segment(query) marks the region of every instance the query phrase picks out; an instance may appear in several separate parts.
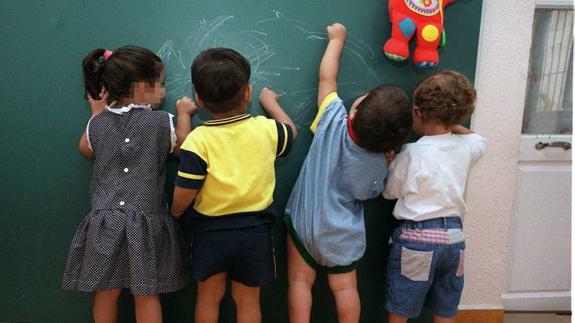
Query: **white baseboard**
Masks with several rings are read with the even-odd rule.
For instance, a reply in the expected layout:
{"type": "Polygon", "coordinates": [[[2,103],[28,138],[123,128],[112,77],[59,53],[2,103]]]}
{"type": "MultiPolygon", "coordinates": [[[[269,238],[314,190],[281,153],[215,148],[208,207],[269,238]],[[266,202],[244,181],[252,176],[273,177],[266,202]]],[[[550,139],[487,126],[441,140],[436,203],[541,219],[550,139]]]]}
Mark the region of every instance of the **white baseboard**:
{"type": "Polygon", "coordinates": [[[503,308],[501,304],[459,304],[458,309],[461,310],[502,310],[503,308]]]}
{"type": "Polygon", "coordinates": [[[571,311],[571,292],[566,292],[536,292],[514,293],[506,293],[502,295],[502,302],[503,306],[506,311],[571,311]]]}

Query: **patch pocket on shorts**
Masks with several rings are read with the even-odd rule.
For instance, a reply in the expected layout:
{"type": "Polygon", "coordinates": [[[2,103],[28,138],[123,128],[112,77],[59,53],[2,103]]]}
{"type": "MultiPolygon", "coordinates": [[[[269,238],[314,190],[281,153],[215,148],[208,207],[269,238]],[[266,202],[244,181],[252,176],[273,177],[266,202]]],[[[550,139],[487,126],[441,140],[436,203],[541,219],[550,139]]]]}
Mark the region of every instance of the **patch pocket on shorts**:
{"type": "Polygon", "coordinates": [[[464,274],[464,256],[465,252],[464,250],[460,250],[459,253],[459,261],[456,273],[456,277],[462,277],[464,274]]]}
{"type": "Polygon", "coordinates": [[[433,251],[421,251],[413,250],[402,247],[401,252],[401,274],[406,277],[413,281],[428,281],[430,272],[433,255],[433,251]]]}

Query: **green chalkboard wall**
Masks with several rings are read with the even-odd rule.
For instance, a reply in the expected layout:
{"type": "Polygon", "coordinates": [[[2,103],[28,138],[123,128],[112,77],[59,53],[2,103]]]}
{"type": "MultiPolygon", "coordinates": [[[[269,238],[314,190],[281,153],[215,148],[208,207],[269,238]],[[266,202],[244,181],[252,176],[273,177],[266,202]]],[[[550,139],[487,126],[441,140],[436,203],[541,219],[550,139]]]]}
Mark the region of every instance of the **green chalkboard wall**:
{"type": "MultiPolygon", "coordinates": [[[[189,72],[192,59],[204,48],[219,46],[235,48],[250,59],[253,71],[252,82],[258,94],[261,87],[270,86],[283,95],[281,102],[300,128],[300,135],[289,157],[277,163],[278,184],[275,197],[280,208],[284,206],[311,141],[311,134],[306,131],[315,113],[318,64],[326,44],[324,31],[327,24],[338,21],[348,26],[348,40],[342,59],[338,91],[347,103],[368,89],[380,83],[395,83],[409,92],[425,73],[417,72],[408,64],[395,64],[384,58],[380,48],[390,33],[386,0],[290,0],[198,0],[194,1],[172,0],[72,0],[2,0],[0,4],[0,103],[0,317],[1,322],[87,322],[91,320],[91,298],[88,294],[64,292],[59,288],[69,244],[75,229],[88,210],[88,190],[92,163],[78,154],[77,143],[89,117],[89,110],[82,96],[80,61],[89,50],[96,47],[116,48],[126,44],[136,44],[153,50],[163,58],[166,66],[168,96],[162,109],[173,112],[175,99],[192,93],[189,72]]],[[[391,215],[393,203],[380,198],[367,202],[366,214],[368,249],[358,269],[359,288],[362,299],[362,322],[387,322],[383,305],[385,291],[384,280],[389,235],[396,224],[391,215]]],[[[456,69],[474,79],[482,1],[478,0],[459,0],[446,9],[447,48],[442,50],[440,68],[456,69]]],[[[263,322],[287,322],[285,242],[285,229],[277,225],[275,232],[278,279],[262,290],[263,322]]],[[[162,297],[165,322],[193,322],[194,285],[179,292],[162,297]]],[[[314,290],[313,322],[336,322],[334,302],[324,277],[320,275],[314,290]]],[[[125,294],[121,300],[120,322],[133,322],[131,299],[125,294]]],[[[222,305],[221,322],[234,322],[234,308],[227,296],[222,305]]],[[[254,103],[249,107],[252,114],[263,114],[260,106],[254,103]]],[[[414,322],[431,322],[429,313],[414,322]]],[[[208,117],[201,113],[193,122],[197,124],[208,117]]],[[[177,161],[170,161],[171,181],[177,161]]]]}

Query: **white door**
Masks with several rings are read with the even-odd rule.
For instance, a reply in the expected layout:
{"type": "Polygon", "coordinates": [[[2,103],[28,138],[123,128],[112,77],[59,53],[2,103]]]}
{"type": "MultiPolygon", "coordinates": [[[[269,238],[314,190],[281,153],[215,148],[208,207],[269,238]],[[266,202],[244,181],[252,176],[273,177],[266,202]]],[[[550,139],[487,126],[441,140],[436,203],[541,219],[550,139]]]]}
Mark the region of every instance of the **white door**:
{"type": "Polygon", "coordinates": [[[530,70],[528,77],[527,93],[519,160],[518,186],[511,231],[507,278],[503,302],[505,310],[530,311],[570,311],[571,263],[571,171],[572,156],[571,141],[572,136],[573,46],[573,9],[570,1],[546,1],[538,4],[534,17],[530,70]]]}

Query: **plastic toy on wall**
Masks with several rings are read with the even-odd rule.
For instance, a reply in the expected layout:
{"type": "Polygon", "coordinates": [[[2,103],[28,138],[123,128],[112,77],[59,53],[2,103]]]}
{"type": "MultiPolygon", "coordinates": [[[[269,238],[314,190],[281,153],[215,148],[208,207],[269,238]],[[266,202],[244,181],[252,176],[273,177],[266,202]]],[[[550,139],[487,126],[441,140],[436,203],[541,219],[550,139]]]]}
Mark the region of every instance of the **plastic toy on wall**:
{"type": "Polygon", "coordinates": [[[388,6],[390,19],[392,24],[392,31],[391,38],[386,41],[383,48],[385,55],[389,58],[395,61],[403,61],[409,57],[409,42],[413,35],[416,34],[416,46],[414,51],[412,60],[416,68],[423,69],[430,69],[436,66],[439,62],[438,47],[443,47],[445,44],[445,34],[443,28],[443,14],[445,6],[456,0],[389,0],[388,6]]]}

